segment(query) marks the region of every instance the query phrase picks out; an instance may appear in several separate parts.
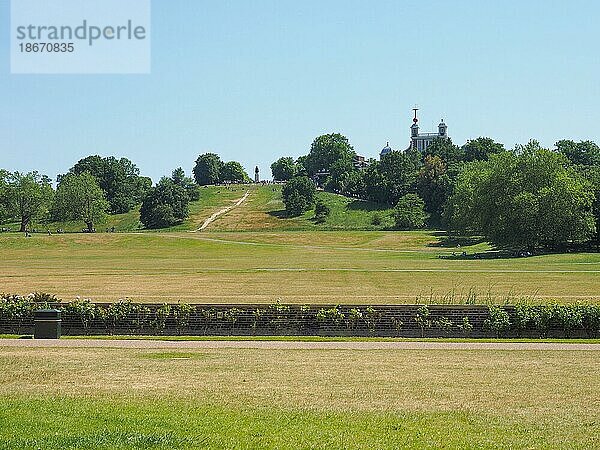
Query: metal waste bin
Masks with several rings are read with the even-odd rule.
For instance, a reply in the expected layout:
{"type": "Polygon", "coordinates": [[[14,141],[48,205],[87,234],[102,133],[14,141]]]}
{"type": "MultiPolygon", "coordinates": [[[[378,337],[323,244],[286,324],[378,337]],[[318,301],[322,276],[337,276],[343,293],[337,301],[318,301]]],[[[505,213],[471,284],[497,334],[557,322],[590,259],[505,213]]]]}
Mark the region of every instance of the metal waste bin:
{"type": "Polygon", "coordinates": [[[59,339],[61,335],[61,311],[56,309],[45,309],[43,310],[38,310],[34,312],[34,339],[59,339]]]}

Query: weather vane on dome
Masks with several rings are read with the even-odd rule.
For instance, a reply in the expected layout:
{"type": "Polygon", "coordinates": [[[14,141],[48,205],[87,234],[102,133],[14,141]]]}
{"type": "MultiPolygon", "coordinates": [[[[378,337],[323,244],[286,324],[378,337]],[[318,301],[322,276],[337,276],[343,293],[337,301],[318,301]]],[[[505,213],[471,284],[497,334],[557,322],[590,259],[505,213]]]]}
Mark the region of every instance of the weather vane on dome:
{"type": "Polygon", "coordinates": [[[417,112],[419,109],[417,105],[415,105],[415,107],[413,109],[414,113],[414,117],[413,121],[416,125],[417,121],[418,123],[417,112]]]}

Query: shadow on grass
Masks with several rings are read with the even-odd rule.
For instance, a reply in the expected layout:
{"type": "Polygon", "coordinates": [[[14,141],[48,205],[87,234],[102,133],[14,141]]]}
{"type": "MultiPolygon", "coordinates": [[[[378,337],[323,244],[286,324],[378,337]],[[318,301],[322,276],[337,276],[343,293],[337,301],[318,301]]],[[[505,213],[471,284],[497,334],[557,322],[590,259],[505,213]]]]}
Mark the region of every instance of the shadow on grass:
{"type": "Polygon", "coordinates": [[[293,216],[288,215],[287,211],[285,210],[278,210],[276,211],[268,211],[268,215],[269,215],[276,218],[283,219],[291,218],[293,216]]]}
{"type": "Polygon", "coordinates": [[[442,231],[437,231],[432,233],[432,235],[438,238],[438,242],[433,242],[426,245],[429,247],[454,248],[458,247],[471,246],[479,244],[486,242],[485,238],[481,236],[449,236],[446,232],[442,231]]]}

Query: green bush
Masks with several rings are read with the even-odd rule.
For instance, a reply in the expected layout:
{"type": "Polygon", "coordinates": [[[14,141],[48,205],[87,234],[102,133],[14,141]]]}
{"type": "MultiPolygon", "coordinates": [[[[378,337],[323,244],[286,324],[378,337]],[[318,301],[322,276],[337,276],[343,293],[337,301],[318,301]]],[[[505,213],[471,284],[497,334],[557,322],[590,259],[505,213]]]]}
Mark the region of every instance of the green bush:
{"type": "Polygon", "coordinates": [[[158,331],[162,333],[166,327],[166,323],[171,313],[171,304],[165,303],[157,308],[155,312],[155,317],[153,323],[154,328],[158,331]]]}
{"type": "Polygon", "coordinates": [[[74,301],[68,303],[63,309],[66,314],[81,322],[81,324],[86,334],[88,334],[88,330],[91,322],[98,317],[98,308],[96,304],[92,303],[90,299],[79,299],[79,298],[74,301]]]}
{"type": "Polygon", "coordinates": [[[496,306],[488,306],[489,310],[489,317],[484,322],[484,328],[488,329],[495,332],[497,339],[500,335],[500,334],[509,329],[511,324],[509,314],[503,308],[496,306]]]}
{"type": "Polygon", "coordinates": [[[466,336],[470,335],[474,327],[473,326],[470,322],[469,318],[465,316],[462,320],[462,323],[457,325],[457,328],[466,336]]]}
{"type": "Polygon", "coordinates": [[[319,198],[316,202],[315,209],[315,216],[314,218],[317,223],[324,223],[327,217],[330,213],[330,208],[320,199],[319,198]]]}
{"type": "Polygon", "coordinates": [[[432,322],[429,317],[430,317],[430,309],[425,305],[423,305],[418,308],[414,319],[417,324],[421,330],[421,337],[424,337],[426,328],[431,328],[432,322]]]}
{"type": "Polygon", "coordinates": [[[344,313],[340,309],[339,305],[329,309],[320,309],[317,315],[317,321],[325,325],[330,325],[337,326],[344,321],[345,317],[344,313]]]}
{"type": "Polygon", "coordinates": [[[422,199],[416,194],[407,194],[400,198],[400,199],[395,207],[394,216],[397,229],[406,230],[411,230],[421,228],[424,226],[427,215],[425,212],[425,205],[422,199]]]}
{"type": "Polygon", "coordinates": [[[182,334],[183,331],[188,327],[189,327],[191,314],[194,310],[193,306],[189,304],[179,302],[173,309],[173,315],[175,322],[178,334],[182,334]]]}
{"type": "Polygon", "coordinates": [[[449,334],[454,326],[454,325],[453,321],[446,317],[443,316],[433,321],[433,326],[441,331],[445,334],[449,334]]]}
{"type": "Polygon", "coordinates": [[[553,315],[557,323],[563,330],[565,337],[570,337],[572,330],[583,327],[583,317],[580,308],[577,306],[572,306],[556,305],[553,311],[553,315]]]}
{"type": "Polygon", "coordinates": [[[581,305],[580,309],[582,317],[582,326],[585,331],[589,337],[594,337],[600,334],[600,305],[581,305]]]}

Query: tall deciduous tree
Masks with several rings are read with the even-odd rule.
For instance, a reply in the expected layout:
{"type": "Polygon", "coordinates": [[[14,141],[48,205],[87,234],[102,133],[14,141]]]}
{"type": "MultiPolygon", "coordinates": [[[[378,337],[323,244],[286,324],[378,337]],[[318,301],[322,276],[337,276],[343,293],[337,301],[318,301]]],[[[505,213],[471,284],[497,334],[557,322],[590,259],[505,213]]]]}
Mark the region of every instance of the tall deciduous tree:
{"type": "Polygon", "coordinates": [[[292,178],[291,180],[287,181],[282,191],[283,201],[289,215],[294,216],[300,215],[311,208],[315,201],[316,189],[315,185],[312,180],[304,176],[292,178]]]}
{"type": "Polygon", "coordinates": [[[415,191],[415,183],[418,172],[419,162],[413,153],[393,151],[384,155],[381,159],[378,167],[383,185],[384,198],[373,200],[390,204],[395,205],[402,196],[415,191]]]}
{"type": "Polygon", "coordinates": [[[271,169],[273,177],[275,181],[286,181],[292,178],[296,175],[298,169],[292,157],[282,157],[276,161],[271,164],[271,169]]]}
{"type": "Polygon", "coordinates": [[[20,222],[20,231],[25,231],[32,221],[46,216],[50,207],[54,193],[49,178],[34,171],[26,174],[22,174],[18,172],[6,176],[3,189],[4,193],[4,207],[10,216],[17,218],[20,222]]]}
{"type": "Polygon", "coordinates": [[[557,150],[568,158],[574,165],[596,166],[600,165],[600,147],[592,141],[587,141],[575,142],[571,140],[561,140],[556,143],[557,150]]]}
{"type": "Polygon", "coordinates": [[[490,157],[489,161],[470,164],[459,176],[448,210],[454,228],[463,230],[471,228],[482,233],[494,244],[507,247],[533,249],[537,247],[556,248],[573,241],[585,241],[593,235],[595,228],[592,206],[594,195],[591,185],[571,167],[564,156],[540,147],[536,141],[523,146],[518,146],[515,152],[504,152],[490,157]]]}
{"type": "Polygon", "coordinates": [[[423,159],[428,156],[439,156],[446,164],[450,164],[462,161],[464,160],[464,154],[463,149],[453,144],[450,138],[436,138],[430,143],[425,151],[422,155],[423,159]]]}
{"type": "Polygon", "coordinates": [[[447,166],[439,156],[426,156],[424,164],[421,168],[417,177],[417,191],[425,203],[425,210],[430,214],[432,223],[439,224],[442,216],[444,206],[451,192],[452,184],[447,172],[447,166]]]}
{"type": "Polygon", "coordinates": [[[464,160],[468,162],[480,160],[489,160],[490,155],[500,153],[505,151],[503,144],[495,142],[493,139],[485,137],[480,137],[476,139],[467,141],[467,143],[462,146],[462,151],[464,155],[464,160]]]}
{"type": "Polygon", "coordinates": [[[88,172],[77,175],[75,174],[68,174],[62,177],[57,189],[53,205],[53,215],[60,220],[81,220],[85,222],[88,231],[92,232],[94,228],[94,224],[100,222],[105,219],[110,205],[106,199],[104,191],[99,186],[96,178],[88,172]]]}
{"type": "Polygon", "coordinates": [[[342,161],[341,164],[345,164],[349,161],[351,166],[353,158],[356,154],[353,148],[346,137],[338,133],[335,133],[318,136],[312,143],[310,151],[304,163],[309,176],[312,176],[320,171],[330,172],[333,164],[342,161]]]}
{"type": "Polygon", "coordinates": [[[127,158],[103,157],[97,155],[93,155],[80,160],[70,169],[69,173],[77,175],[87,172],[95,177],[101,189],[104,191],[106,198],[110,204],[110,212],[115,214],[128,212],[136,205],[140,203],[152,184],[150,178],[140,176],[140,172],[136,165],[127,158]]]}
{"type": "Polygon", "coordinates": [[[207,153],[199,156],[196,161],[193,170],[195,182],[202,186],[218,184],[221,180],[220,175],[223,164],[219,156],[213,153],[207,153]]]}
{"type": "Polygon", "coordinates": [[[174,183],[184,188],[188,195],[190,201],[196,201],[200,199],[200,189],[198,185],[191,178],[186,176],[185,171],[180,167],[172,172],[171,178],[174,183]]]}
{"type": "Polygon", "coordinates": [[[10,219],[10,215],[7,206],[7,197],[8,177],[10,176],[10,172],[4,169],[0,169],[0,223],[4,223],[10,219]]]}
{"type": "Polygon", "coordinates": [[[394,209],[394,216],[396,227],[403,230],[409,230],[421,228],[423,227],[427,216],[425,212],[425,204],[421,198],[416,194],[406,194],[400,198],[394,209]]]}
{"type": "Polygon", "coordinates": [[[142,204],[140,211],[140,220],[146,228],[165,228],[182,222],[189,215],[189,198],[186,189],[171,178],[163,177],[156,186],[149,191],[142,204]]]}
{"type": "Polygon", "coordinates": [[[237,183],[242,183],[250,181],[250,179],[248,175],[240,163],[236,161],[230,161],[222,165],[220,173],[220,182],[237,183]]]}

